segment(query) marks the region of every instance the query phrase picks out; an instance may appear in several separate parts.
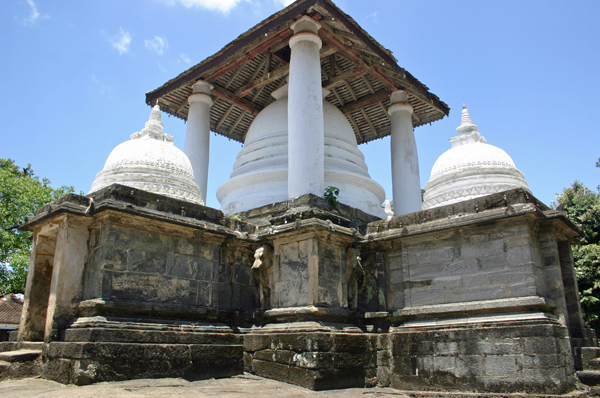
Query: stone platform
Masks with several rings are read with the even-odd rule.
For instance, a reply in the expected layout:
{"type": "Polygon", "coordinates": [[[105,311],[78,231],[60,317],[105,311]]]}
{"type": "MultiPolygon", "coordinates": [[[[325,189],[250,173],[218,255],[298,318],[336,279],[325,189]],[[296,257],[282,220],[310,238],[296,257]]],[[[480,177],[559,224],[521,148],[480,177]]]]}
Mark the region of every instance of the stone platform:
{"type": "Polygon", "coordinates": [[[87,198],[71,194],[41,209],[24,227],[33,230],[34,240],[22,322],[18,338],[20,342],[43,341],[42,377],[64,383],[85,384],[143,378],[180,377],[191,381],[250,373],[316,390],[356,387],[392,387],[403,390],[562,394],[573,390],[578,383],[575,375],[586,348],[598,343],[582,319],[570,246],[579,233],[564,214],[547,208],[524,190],[515,190],[380,221],[342,204],[333,207],[323,199],[310,194],[227,218],[217,210],[115,184],[87,198]]]}

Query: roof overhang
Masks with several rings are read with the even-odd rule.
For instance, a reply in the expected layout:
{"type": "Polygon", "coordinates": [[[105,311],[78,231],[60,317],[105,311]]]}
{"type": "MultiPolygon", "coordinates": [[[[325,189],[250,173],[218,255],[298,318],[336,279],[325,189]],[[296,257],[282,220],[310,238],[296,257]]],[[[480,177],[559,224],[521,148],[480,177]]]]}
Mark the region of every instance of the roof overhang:
{"type": "Polygon", "coordinates": [[[352,126],[359,144],[390,135],[391,124],[387,109],[389,105],[389,94],[395,90],[406,90],[409,95],[409,101],[414,110],[412,120],[414,127],[439,120],[448,115],[450,108],[413,76],[398,65],[391,52],[380,45],[350,17],[333,4],[332,0],[298,0],[241,35],[217,53],[172,79],[160,87],[146,94],[147,105],[154,105],[158,100],[163,111],[186,121],[188,116],[188,98],[192,92],[192,85],[198,80],[207,81],[215,87],[212,91],[214,102],[211,112],[211,130],[236,141],[243,142],[247,131],[256,115],[274,100],[270,94],[285,83],[289,70],[290,51],[289,40],[293,33],[290,25],[298,18],[307,15],[319,21],[322,26],[318,33],[324,43],[321,51],[321,64],[323,87],[331,90],[326,99],[342,111],[352,126]]]}

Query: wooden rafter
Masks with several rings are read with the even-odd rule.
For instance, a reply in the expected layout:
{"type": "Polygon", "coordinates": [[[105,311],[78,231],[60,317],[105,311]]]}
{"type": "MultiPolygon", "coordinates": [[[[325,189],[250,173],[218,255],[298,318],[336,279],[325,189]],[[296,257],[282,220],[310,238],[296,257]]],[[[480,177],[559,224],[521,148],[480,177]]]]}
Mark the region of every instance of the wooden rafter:
{"type": "Polygon", "coordinates": [[[351,86],[346,79],[345,81],[344,79],[344,84],[347,89],[353,100],[353,101],[357,101],[357,97],[353,90],[351,86]]]}
{"type": "Polygon", "coordinates": [[[333,46],[353,61],[359,64],[364,68],[370,70],[370,74],[371,74],[389,89],[392,90],[401,89],[398,87],[389,78],[377,71],[371,69],[363,60],[345,45],[336,37],[331,33],[324,29],[320,29],[319,34],[333,46]]]}
{"type": "Polygon", "coordinates": [[[231,84],[231,83],[235,81],[242,70],[244,69],[245,65],[246,64],[241,64],[235,69],[233,74],[232,76],[227,83],[224,88],[227,89],[228,89],[231,84]]]}
{"type": "Polygon", "coordinates": [[[332,87],[336,87],[344,83],[345,81],[354,79],[358,77],[363,76],[366,72],[362,67],[356,67],[352,69],[337,76],[329,78],[323,82],[323,87],[327,89],[331,89],[332,87]]]}
{"type": "Polygon", "coordinates": [[[215,71],[207,76],[206,79],[213,81],[217,79],[255,56],[266,50],[275,43],[282,39],[292,35],[293,31],[288,28],[284,28],[278,33],[270,37],[249,50],[242,56],[238,58],[233,62],[226,66],[215,71]]]}
{"type": "Polygon", "coordinates": [[[237,97],[234,93],[219,86],[215,84],[211,92],[218,97],[222,99],[233,103],[241,108],[246,110],[256,115],[260,112],[261,109],[253,103],[242,98],[237,97]]]}
{"type": "Polygon", "coordinates": [[[368,124],[370,128],[373,132],[376,137],[378,134],[376,129],[374,125],[368,116],[368,115],[365,110],[365,108],[361,108],[360,110],[364,118],[368,124]]]}
{"type": "Polygon", "coordinates": [[[215,129],[215,130],[219,130],[221,126],[225,121],[235,106],[234,104],[231,104],[223,115],[217,123],[215,129]]]}
{"type": "Polygon", "coordinates": [[[231,130],[230,128],[230,133],[233,133],[235,129],[242,120],[245,115],[247,111],[243,109],[241,113],[232,125],[231,130]]]}
{"type": "Polygon", "coordinates": [[[385,100],[389,98],[389,92],[383,90],[364,97],[354,102],[342,107],[342,112],[349,113],[354,111],[374,104],[385,100]]]}
{"type": "Polygon", "coordinates": [[[258,89],[267,85],[289,74],[289,65],[284,65],[265,75],[258,79],[254,80],[238,89],[235,93],[235,95],[241,98],[253,92],[258,89]]]}

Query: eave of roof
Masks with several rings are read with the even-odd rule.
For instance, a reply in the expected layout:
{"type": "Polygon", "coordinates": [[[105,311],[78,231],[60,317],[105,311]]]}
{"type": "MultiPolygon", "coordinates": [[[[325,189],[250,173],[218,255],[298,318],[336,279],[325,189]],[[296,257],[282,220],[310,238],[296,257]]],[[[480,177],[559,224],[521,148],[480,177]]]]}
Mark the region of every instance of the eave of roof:
{"type": "Polygon", "coordinates": [[[390,120],[386,110],[389,105],[389,93],[393,90],[406,90],[414,110],[412,123],[415,127],[441,119],[449,114],[449,107],[409,73],[398,65],[392,55],[366,32],[350,17],[334,5],[331,0],[298,0],[244,33],[215,54],[156,89],[146,94],[146,103],[152,105],[159,101],[162,110],[172,115],[187,120],[187,99],[191,93],[193,83],[200,79],[208,81],[215,86],[212,92],[215,102],[211,111],[211,130],[234,140],[243,142],[247,131],[255,116],[273,100],[269,94],[284,83],[288,70],[286,55],[289,51],[287,44],[293,32],[288,26],[299,16],[308,15],[320,21],[323,27],[319,32],[324,44],[321,53],[323,83],[331,92],[327,99],[343,111],[354,129],[358,143],[364,143],[390,134],[390,120]]]}

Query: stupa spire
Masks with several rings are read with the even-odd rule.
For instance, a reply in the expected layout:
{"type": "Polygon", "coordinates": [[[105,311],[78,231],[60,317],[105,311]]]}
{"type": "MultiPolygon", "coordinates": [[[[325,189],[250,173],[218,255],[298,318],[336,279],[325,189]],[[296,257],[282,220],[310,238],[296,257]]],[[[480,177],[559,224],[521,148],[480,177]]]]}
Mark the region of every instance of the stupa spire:
{"type": "Polygon", "coordinates": [[[164,125],[161,121],[161,110],[157,100],[157,103],[153,106],[149,116],[149,120],[145,123],[145,127],[139,132],[134,133],[129,137],[132,139],[136,139],[144,137],[155,139],[171,143],[173,143],[173,137],[170,135],[163,132],[164,125]]]}
{"type": "Polygon", "coordinates": [[[464,104],[463,105],[461,120],[461,125],[456,129],[459,136],[466,135],[470,133],[478,133],[478,126],[474,125],[472,121],[468,110],[464,104]]]}
{"type": "Polygon", "coordinates": [[[469,112],[464,103],[463,106],[461,120],[461,126],[468,125],[473,125],[469,112]]]}

